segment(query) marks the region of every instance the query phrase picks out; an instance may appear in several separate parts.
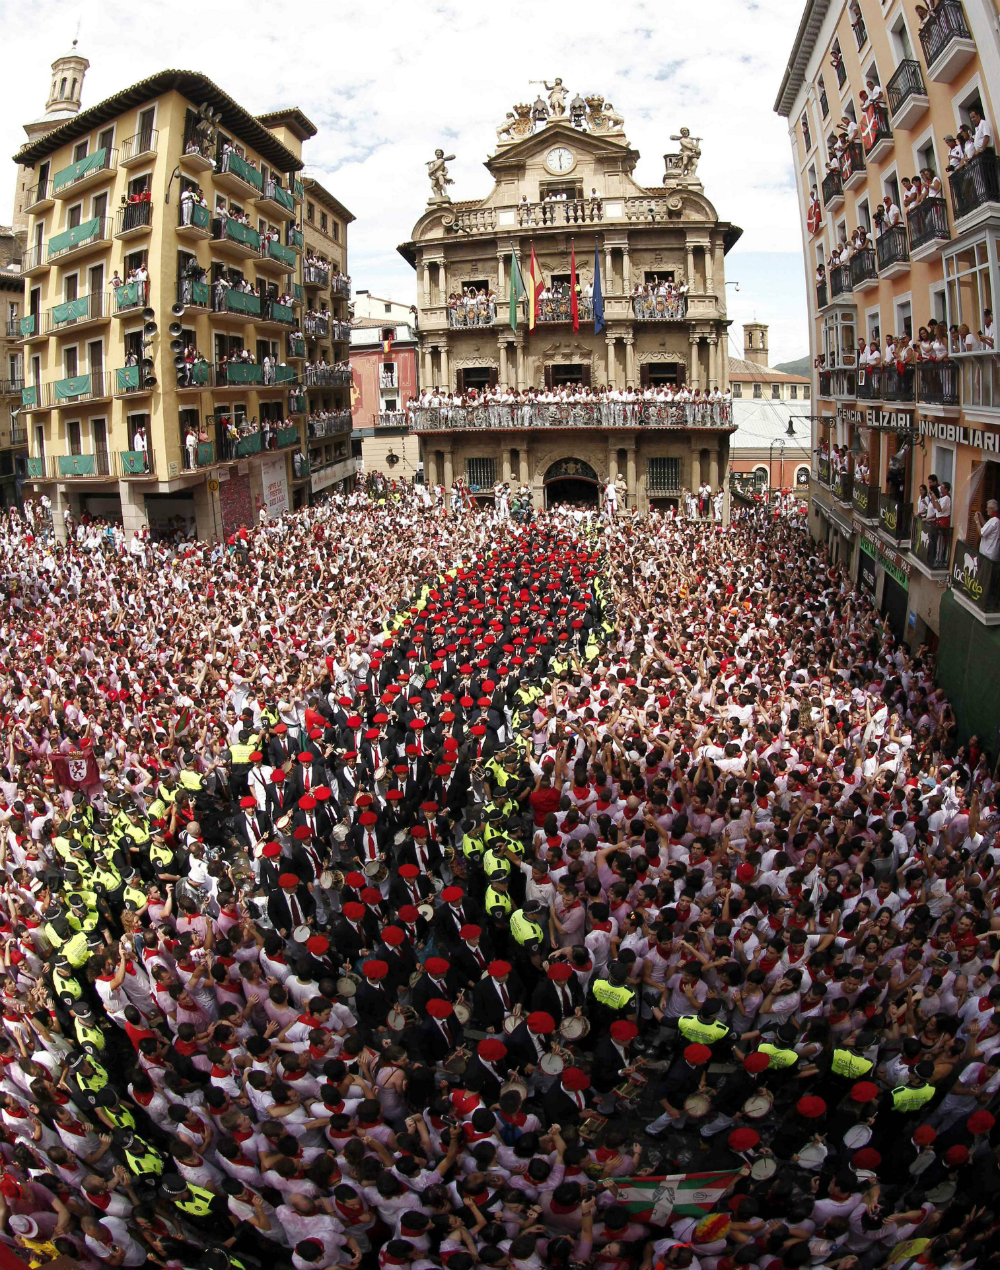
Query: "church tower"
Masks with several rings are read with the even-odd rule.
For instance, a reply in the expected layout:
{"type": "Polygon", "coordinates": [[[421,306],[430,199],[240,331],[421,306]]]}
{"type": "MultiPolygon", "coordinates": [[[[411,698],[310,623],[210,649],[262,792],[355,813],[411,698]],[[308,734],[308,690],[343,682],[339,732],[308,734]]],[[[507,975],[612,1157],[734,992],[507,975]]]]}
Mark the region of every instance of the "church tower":
{"type": "Polygon", "coordinates": [[[764,323],[753,322],[744,324],[744,349],[743,356],[746,361],[765,367],[768,365],[768,325],[764,323]]]}
{"type": "MultiPolygon", "coordinates": [[[[71,50],[54,61],[51,66],[50,83],[44,113],[41,117],[23,126],[29,142],[37,140],[64,123],[81,110],[83,81],[90,62],[77,52],[77,42],[74,38],[71,50]]],[[[38,183],[38,171],[18,165],[14,206],[13,229],[24,244],[28,220],[25,208],[28,204],[28,194],[38,183]]]]}

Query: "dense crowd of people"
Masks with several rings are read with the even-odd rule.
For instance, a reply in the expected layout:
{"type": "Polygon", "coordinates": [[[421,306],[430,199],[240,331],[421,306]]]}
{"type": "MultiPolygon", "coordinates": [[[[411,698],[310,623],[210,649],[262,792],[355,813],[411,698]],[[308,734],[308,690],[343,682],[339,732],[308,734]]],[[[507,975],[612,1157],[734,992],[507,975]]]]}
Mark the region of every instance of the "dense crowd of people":
{"type": "Polygon", "coordinates": [[[540,389],[532,388],[517,390],[503,383],[489,388],[470,388],[463,392],[451,392],[436,385],[425,389],[408,403],[409,408],[427,408],[470,407],[486,405],[529,406],[536,404],[593,404],[654,402],[688,404],[730,404],[732,399],[730,390],[693,388],[686,384],[675,385],[669,384],[653,385],[637,389],[631,385],[620,389],[601,384],[595,385],[570,384],[540,389]]]}
{"type": "Polygon", "coordinates": [[[519,523],[468,503],[385,502],[361,491],[230,534],[225,544],[164,541],[62,517],[58,541],[43,509],[6,513],[0,531],[3,573],[0,983],[0,1241],[32,1266],[66,1255],[85,1267],[315,1268],[695,1270],[987,1266],[995,1263],[1000,1016],[996,769],[986,742],[961,736],[926,649],[907,649],[792,514],[748,513],[727,527],[612,509],[582,521],[562,510],[519,523]]]}

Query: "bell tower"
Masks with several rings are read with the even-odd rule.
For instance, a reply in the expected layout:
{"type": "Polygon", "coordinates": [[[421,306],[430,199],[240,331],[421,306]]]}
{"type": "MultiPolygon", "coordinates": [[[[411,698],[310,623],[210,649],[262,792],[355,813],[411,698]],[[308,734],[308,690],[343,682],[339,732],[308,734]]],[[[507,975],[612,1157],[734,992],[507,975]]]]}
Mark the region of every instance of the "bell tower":
{"type": "Polygon", "coordinates": [[[768,363],[768,324],[752,322],[744,324],[744,359],[749,362],[766,367],[768,363]]]}

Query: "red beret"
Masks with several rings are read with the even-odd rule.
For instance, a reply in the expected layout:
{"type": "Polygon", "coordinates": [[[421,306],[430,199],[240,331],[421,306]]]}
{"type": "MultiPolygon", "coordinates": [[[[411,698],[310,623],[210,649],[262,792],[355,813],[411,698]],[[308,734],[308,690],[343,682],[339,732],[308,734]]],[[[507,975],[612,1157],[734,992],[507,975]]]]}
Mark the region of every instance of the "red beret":
{"type": "Polygon", "coordinates": [[[510,974],[512,968],[510,963],[499,959],[490,962],[487,968],[487,973],[494,978],[498,978],[510,974]]]}
{"type": "Polygon", "coordinates": [[[929,1145],[935,1141],[937,1136],[936,1130],[928,1124],[922,1124],[916,1128],[912,1136],[914,1142],[918,1145],[929,1145]]]}
{"type": "Polygon", "coordinates": [[[483,929],[477,924],[466,923],[460,928],[459,933],[460,938],[464,940],[472,940],[480,937],[483,929]]]}
{"type": "Polygon", "coordinates": [[[450,1001],[440,998],[432,998],[426,1002],[426,1011],[432,1018],[439,1019],[443,1019],[449,1017],[453,1012],[453,1006],[450,1001]]]}
{"type": "Polygon", "coordinates": [[[313,835],[308,825],[301,825],[296,827],[293,832],[293,836],[296,840],[303,841],[307,840],[313,835]]]}
{"type": "Polygon", "coordinates": [[[315,809],[316,805],[316,797],[312,794],[307,793],[302,795],[298,801],[299,808],[306,811],[315,809]]]}
{"type": "Polygon", "coordinates": [[[325,936],[317,934],[309,937],[306,942],[306,947],[309,952],[315,955],[321,955],[328,951],[330,944],[329,940],[325,936]]]}
{"type": "Polygon", "coordinates": [[[827,1109],[827,1103],[820,1097],[809,1094],[799,1099],[796,1105],[796,1111],[805,1118],[818,1118],[824,1115],[827,1109]]]}
{"type": "Polygon", "coordinates": [[[316,800],[320,802],[324,802],[330,799],[332,795],[332,791],[328,786],[322,785],[314,786],[313,794],[316,800]]]}
{"type": "Polygon", "coordinates": [[[966,1122],[966,1126],[969,1131],[974,1134],[986,1133],[992,1129],[995,1123],[995,1118],[990,1112],[984,1109],[979,1109],[972,1113],[968,1118],[966,1122]]]}
{"type": "Polygon", "coordinates": [[[556,1026],[555,1020],[551,1014],[543,1011],[534,1011],[528,1014],[526,1022],[530,1031],[537,1034],[546,1035],[554,1031],[556,1026]]]}
{"type": "Polygon", "coordinates": [[[398,914],[399,919],[407,923],[412,923],[417,921],[420,915],[417,906],[410,904],[399,907],[398,914]]]}
{"type": "Polygon", "coordinates": [[[708,1046],[697,1043],[693,1043],[686,1046],[684,1050],[684,1057],[687,1062],[693,1065],[702,1065],[708,1062],[711,1057],[711,1050],[708,1046]]]}
{"type": "Polygon", "coordinates": [[[240,799],[240,808],[249,809],[256,806],[256,798],[250,795],[246,795],[240,799]]]}
{"type": "Polygon", "coordinates": [[[384,943],[391,947],[397,947],[404,941],[404,933],[399,927],[392,925],[387,925],[382,929],[381,936],[384,943]]]}
{"type": "Polygon", "coordinates": [[[285,779],[285,773],[283,769],[278,767],[272,769],[270,776],[271,783],[281,784],[285,779]]]}
{"type": "Polygon", "coordinates": [[[446,959],[442,957],[429,957],[424,964],[424,969],[432,976],[437,977],[447,974],[450,969],[450,962],[446,959]]]}
{"type": "Polygon", "coordinates": [[[375,812],[367,811],[362,812],[359,818],[359,823],[365,827],[375,824],[378,818],[375,812]]]}
{"type": "Polygon", "coordinates": [[[380,891],[372,887],[365,887],[360,894],[360,898],[363,903],[367,905],[373,905],[381,903],[382,897],[380,891]]]}
{"type": "Polygon", "coordinates": [[[851,1100],[860,1103],[865,1103],[873,1101],[878,1097],[878,1087],[874,1082],[866,1081],[858,1081],[852,1087],[850,1093],[851,1100]]]}
{"type": "Polygon", "coordinates": [[[947,1149],[944,1156],[945,1162],[948,1166],[953,1167],[965,1164],[969,1158],[969,1150],[965,1145],[959,1144],[955,1144],[947,1149]]]}
{"type": "Polygon", "coordinates": [[[349,901],[343,905],[342,911],[345,918],[351,921],[356,921],[363,917],[365,913],[365,909],[364,905],[355,901],[349,901]]]}
{"type": "Polygon", "coordinates": [[[388,972],[388,965],[384,960],[378,959],[372,959],[363,963],[362,972],[366,978],[374,980],[380,980],[385,977],[388,972]]]}
{"type": "Polygon", "coordinates": [[[441,891],[441,899],[446,903],[459,903],[464,897],[464,893],[461,887],[456,885],[452,885],[445,888],[441,891]]]}
{"type": "Polygon", "coordinates": [[[265,858],[277,858],[281,853],[281,848],[279,843],[275,842],[268,842],[264,847],[262,853],[265,858]]]}
{"type": "Polygon", "coordinates": [[[770,1062],[770,1056],[759,1051],[755,1051],[747,1055],[742,1063],[745,1071],[751,1074],[756,1074],[766,1070],[770,1062]]]}
{"type": "Polygon", "coordinates": [[[506,1056],[507,1048],[501,1040],[488,1037],[480,1041],[477,1047],[477,1054],[484,1062],[496,1062],[501,1060],[506,1056]]]}
{"type": "Polygon", "coordinates": [[[280,887],[284,889],[295,888],[299,885],[300,879],[295,873],[286,872],[281,874],[278,879],[280,887]]]}
{"type": "Polygon", "coordinates": [[[591,1085],[590,1077],[583,1070],[577,1067],[565,1068],[562,1074],[562,1083],[567,1090],[574,1091],[586,1091],[591,1085]]]}
{"type": "Polygon", "coordinates": [[[310,763],[313,761],[314,755],[310,752],[302,750],[298,753],[297,758],[300,763],[310,763]]]}
{"type": "Polygon", "coordinates": [[[727,1143],[733,1150],[740,1151],[750,1150],[759,1144],[760,1138],[758,1131],[748,1127],[742,1127],[731,1131],[727,1139],[727,1143]]]}
{"type": "Polygon", "coordinates": [[[881,1154],[873,1148],[869,1147],[864,1147],[855,1152],[851,1159],[852,1168],[868,1170],[877,1168],[882,1160],[881,1154]]]}
{"type": "Polygon", "coordinates": [[[561,983],[567,982],[571,977],[573,973],[572,967],[566,961],[556,961],[549,966],[547,972],[547,977],[554,982],[561,983]]]}
{"type": "Polygon", "coordinates": [[[609,1030],[612,1039],[620,1043],[626,1043],[635,1038],[638,1034],[638,1028],[636,1024],[626,1019],[619,1019],[612,1023],[609,1030]]]}
{"type": "Polygon", "coordinates": [[[409,863],[405,863],[398,868],[399,876],[404,879],[411,879],[419,876],[419,869],[415,864],[409,863]]]}

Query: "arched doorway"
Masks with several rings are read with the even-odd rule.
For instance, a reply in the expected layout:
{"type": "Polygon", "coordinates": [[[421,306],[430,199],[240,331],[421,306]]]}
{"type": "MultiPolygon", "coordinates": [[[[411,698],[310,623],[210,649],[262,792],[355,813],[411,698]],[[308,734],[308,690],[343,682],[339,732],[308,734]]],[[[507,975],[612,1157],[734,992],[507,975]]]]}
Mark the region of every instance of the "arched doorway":
{"type": "Polygon", "coordinates": [[[599,507],[600,484],[598,475],[591,465],[582,460],[574,458],[566,458],[553,463],[547,470],[544,479],[546,509],[561,504],[566,504],[591,508],[599,507]]]}

